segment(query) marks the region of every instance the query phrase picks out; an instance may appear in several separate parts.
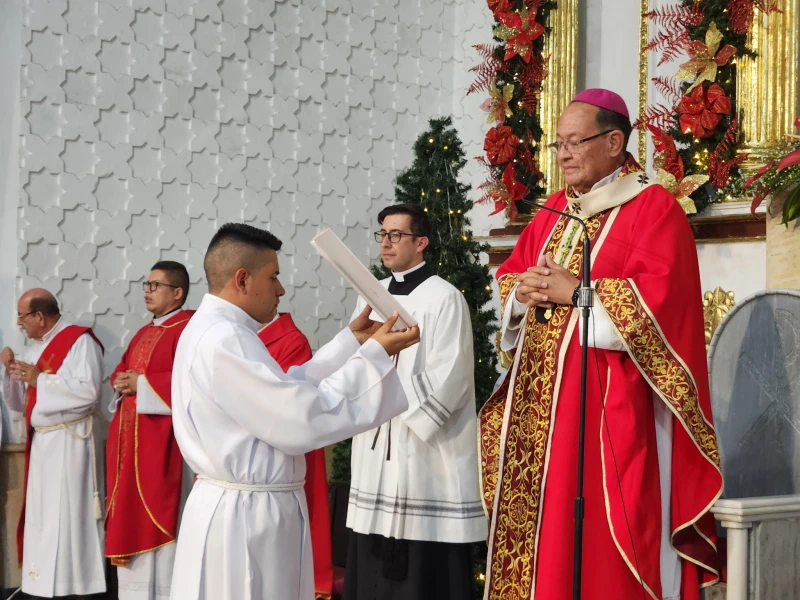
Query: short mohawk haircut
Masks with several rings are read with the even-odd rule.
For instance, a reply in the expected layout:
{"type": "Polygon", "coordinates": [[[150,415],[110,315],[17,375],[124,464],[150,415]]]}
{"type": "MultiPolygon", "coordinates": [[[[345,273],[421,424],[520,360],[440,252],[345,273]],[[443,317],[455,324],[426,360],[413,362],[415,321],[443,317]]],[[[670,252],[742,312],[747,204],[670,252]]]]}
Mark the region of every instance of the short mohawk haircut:
{"type": "Polygon", "coordinates": [[[220,290],[239,268],[253,270],[257,268],[257,257],[259,251],[270,250],[279,251],[283,243],[273,234],[265,230],[244,223],[226,223],[215,234],[210,242],[205,256],[204,267],[209,287],[209,291],[214,292],[220,290]]]}

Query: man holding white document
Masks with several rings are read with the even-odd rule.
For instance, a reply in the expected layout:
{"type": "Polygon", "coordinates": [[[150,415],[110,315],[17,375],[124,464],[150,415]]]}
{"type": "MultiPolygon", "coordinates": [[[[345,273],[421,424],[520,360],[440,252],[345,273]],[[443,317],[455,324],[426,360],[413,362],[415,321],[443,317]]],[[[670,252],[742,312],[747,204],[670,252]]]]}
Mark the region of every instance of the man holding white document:
{"type": "MultiPolygon", "coordinates": [[[[424,258],[433,231],[423,207],[413,204],[394,204],[381,211],[377,219],[382,229],[376,233],[384,265],[393,272],[391,277],[381,282],[421,329],[421,343],[399,354],[397,370],[409,401],[409,409],[378,428],[354,437],[352,449],[352,474],[346,526],[351,527],[343,600],[461,600],[472,597],[471,543],[484,540],[488,530],[478,485],[477,422],[475,403],[473,339],[470,312],[462,292],[439,276],[424,258]]],[[[358,320],[366,302],[359,298],[354,319],[358,320]]]]}
{"type": "Polygon", "coordinates": [[[392,332],[396,314],[383,325],[369,320],[369,307],[304,365],[283,372],[256,335],[261,323],[272,321],[284,291],[278,279],[278,252],[282,242],[268,232],[245,224],[225,224],[211,240],[204,261],[209,290],[178,344],[173,373],[173,421],[176,439],[188,464],[199,477],[185,507],[178,543],[171,597],[175,600],[232,600],[251,599],[313,600],[314,586],[307,509],[303,489],[305,473],[304,453],[373,428],[407,409],[407,402],[391,357],[420,340],[418,327],[392,332]]]}

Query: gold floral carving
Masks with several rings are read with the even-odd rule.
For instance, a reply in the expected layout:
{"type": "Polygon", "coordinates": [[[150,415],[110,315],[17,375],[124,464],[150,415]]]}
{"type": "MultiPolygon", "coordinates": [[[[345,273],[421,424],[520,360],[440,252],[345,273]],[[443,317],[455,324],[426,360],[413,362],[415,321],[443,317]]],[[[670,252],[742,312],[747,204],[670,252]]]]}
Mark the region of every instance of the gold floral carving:
{"type": "Polygon", "coordinates": [[[717,287],[714,291],[708,291],[704,294],[703,305],[703,311],[705,335],[705,342],[708,347],[714,334],[721,323],[733,307],[735,303],[734,293],[724,291],[721,287],[717,287]]]}

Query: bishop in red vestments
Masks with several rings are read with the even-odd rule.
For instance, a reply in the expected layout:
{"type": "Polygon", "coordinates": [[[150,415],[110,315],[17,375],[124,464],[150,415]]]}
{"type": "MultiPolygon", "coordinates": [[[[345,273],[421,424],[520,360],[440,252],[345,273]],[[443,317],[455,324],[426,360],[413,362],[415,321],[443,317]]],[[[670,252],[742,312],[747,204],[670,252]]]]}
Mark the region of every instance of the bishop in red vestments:
{"type": "MultiPolygon", "coordinates": [[[[330,598],[333,584],[331,537],[327,482],[324,449],[320,448],[306,454],[306,482],[304,488],[306,496],[311,530],[315,590],[318,597],[330,598]]],[[[307,339],[295,325],[290,314],[283,313],[259,331],[258,336],[264,343],[270,354],[284,371],[308,361],[312,356],[311,348],[307,339]]]]}
{"type": "MultiPolygon", "coordinates": [[[[546,205],[582,218],[591,235],[592,279],[595,295],[590,329],[584,489],[585,513],[582,594],[583,598],[637,598],[698,600],[700,587],[718,580],[714,520],[709,511],[723,488],[709,398],[698,264],[692,231],[676,199],[644,174],[625,150],[632,127],[622,98],[606,90],[588,90],[578,95],[560,117],[554,150],[568,187],[548,198],[546,205]]],[[[501,386],[483,408],[479,419],[483,499],[491,517],[485,599],[494,600],[562,600],[571,596],[581,360],[579,313],[574,306],[582,266],[583,238],[575,222],[541,210],[524,230],[511,256],[497,272],[503,306],[502,349],[514,351],[514,362],[501,386]]]]}
{"type": "Polygon", "coordinates": [[[174,356],[178,341],[193,312],[181,309],[189,291],[189,278],[184,265],[170,261],[163,261],[154,265],[147,281],[143,282],[146,306],[155,319],[136,333],[111,377],[116,394],[112,408],[115,412],[110,426],[107,447],[108,492],[106,518],[106,554],[118,568],[119,600],[152,600],[169,598],[180,504],[183,461],[173,433],[171,414],[171,381],[174,356]]]}

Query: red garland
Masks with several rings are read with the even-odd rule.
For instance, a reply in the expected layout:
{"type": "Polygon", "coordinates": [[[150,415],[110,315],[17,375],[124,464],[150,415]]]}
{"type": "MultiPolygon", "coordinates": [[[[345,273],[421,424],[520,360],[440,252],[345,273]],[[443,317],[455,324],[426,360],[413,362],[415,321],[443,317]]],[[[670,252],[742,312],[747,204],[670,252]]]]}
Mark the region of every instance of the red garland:
{"type": "Polygon", "coordinates": [[[697,138],[706,138],[711,136],[723,115],[729,115],[732,109],[731,102],[721,87],[717,84],[713,84],[706,90],[704,85],[697,86],[691,93],[683,98],[678,106],[677,111],[681,115],[679,120],[681,129],[684,133],[690,133],[697,138]]]}
{"type": "Polygon", "coordinates": [[[719,189],[723,189],[728,183],[731,169],[748,159],[748,154],[741,154],[729,160],[724,159],[736,142],[738,129],[738,120],[733,118],[730,123],[728,128],[722,139],[709,158],[708,163],[708,171],[711,182],[719,189]]]}
{"type": "Polygon", "coordinates": [[[547,69],[547,59],[533,49],[537,39],[546,34],[546,27],[536,19],[540,10],[544,10],[543,20],[549,11],[547,0],[486,0],[496,22],[493,32],[498,44],[475,45],[482,62],[469,70],[477,74],[475,80],[468,90],[468,94],[478,91],[490,92],[489,105],[496,97],[495,86],[506,91],[502,84],[513,85],[513,92],[508,108],[513,114],[509,117],[503,112],[504,122],[497,122],[486,134],[484,144],[484,156],[475,158],[489,171],[487,180],[477,188],[483,193],[477,203],[493,202],[495,210],[492,214],[505,210],[512,221],[517,215],[517,204],[527,191],[542,192],[541,183],[544,178],[536,162],[536,139],[530,130],[517,124],[535,115],[547,69]]]}
{"type": "Polygon", "coordinates": [[[662,168],[673,175],[679,184],[684,178],[685,173],[682,159],[679,154],[673,137],[658,128],[648,125],[647,127],[651,131],[654,148],[656,154],[660,154],[663,162],[662,168]]]}
{"type": "Polygon", "coordinates": [[[515,135],[510,127],[502,125],[491,128],[487,133],[484,146],[489,164],[494,166],[506,163],[513,159],[516,155],[518,146],[520,139],[515,135]]]}
{"type": "Polygon", "coordinates": [[[527,187],[516,180],[516,170],[512,163],[505,168],[504,170],[502,181],[508,191],[509,195],[511,201],[515,202],[522,199],[527,187]]]}
{"type": "Polygon", "coordinates": [[[782,12],[769,0],[731,0],[725,9],[729,15],[729,25],[732,31],[738,34],[746,33],[749,29],[753,22],[756,8],[766,14],[773,12],[782,12]]]}

